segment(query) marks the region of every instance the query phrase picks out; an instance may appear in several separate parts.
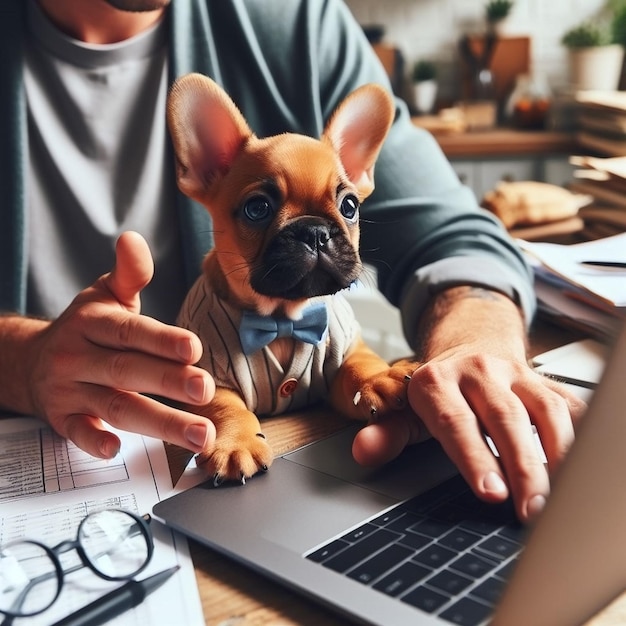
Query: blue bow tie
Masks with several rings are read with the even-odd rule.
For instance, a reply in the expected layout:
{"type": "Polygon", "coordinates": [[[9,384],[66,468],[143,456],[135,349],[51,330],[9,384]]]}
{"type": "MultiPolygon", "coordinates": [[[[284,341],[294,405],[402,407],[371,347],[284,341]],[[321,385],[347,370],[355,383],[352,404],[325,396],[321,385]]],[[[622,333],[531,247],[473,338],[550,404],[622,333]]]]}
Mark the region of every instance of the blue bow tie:
{"type": "Polygon", "coordinates": [[[239,331],[240,339],[243,350],[246,355],[251,354],[262,348],[278,337],[287,337],[291,336],[301,341],[315,345],[321,342],[328,328],[328,315],[326,304],[321,302],[312,304],[303,311],[302,319],[292,320],[288,318],[275,318],[271,316],[263,316],[244,310],[240,324],[239,331]]]}

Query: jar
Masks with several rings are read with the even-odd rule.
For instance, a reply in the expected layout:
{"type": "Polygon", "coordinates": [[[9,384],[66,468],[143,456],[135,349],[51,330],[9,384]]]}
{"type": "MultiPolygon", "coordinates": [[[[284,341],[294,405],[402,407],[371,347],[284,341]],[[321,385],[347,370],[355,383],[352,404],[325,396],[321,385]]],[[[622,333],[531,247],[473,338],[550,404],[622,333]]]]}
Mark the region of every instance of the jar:
{"type": "Polygon", "coordinates": [[[514,127],[525,129],[544,129],[551,104],[551,94],[546,80],[537,75],[523,74],[517,77],[515,86],[507,102],[504,112],[514,127]]]}

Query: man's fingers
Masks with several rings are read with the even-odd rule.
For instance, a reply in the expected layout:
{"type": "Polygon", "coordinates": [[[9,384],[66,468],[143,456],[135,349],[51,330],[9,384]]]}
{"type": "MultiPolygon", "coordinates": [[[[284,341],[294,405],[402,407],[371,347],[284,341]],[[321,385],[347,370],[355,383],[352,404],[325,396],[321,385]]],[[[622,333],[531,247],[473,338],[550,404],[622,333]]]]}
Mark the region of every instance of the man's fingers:
{"type": "Polygon", "coordinates": [[[202,344],[197,335],[186,329],[165,324],[153,318],[133,314],[126,311],[112,311],[104,305],[95,304],[89,310],[83,309],[81,313],[80,325],[83,336],[94,346],[100,346],[114,350],[131,350],[148,354],[183,363],[196,363],[202,356],[202,344]]]}
{"type": "Polygon", "coordinates": [[[509,487],[512,493],[519,519],[527,522],[536,515],[543,506],[550,491],[549,478],[533,430],[528,410],[517,396],[513,394],[506,395],[502,394],[498,397],[487,396],[483,403],[475,402],[477,410],[482,417],[482,422],[492,439],[498,451],[500,464],[504,470],[509,487]]]}
{"type": "Polygon", "coordinates": [[[433,435],[440,443],[449,457],[478,496],[488,501],[497,502],[504,500],[509,494],[508,486],[497,458],[493,454],[486,441],[477,419],[465,402],[456,406],[452,400],[449,407],[434,415],[424,415],[424,420],[429,427],[433,435]]]}
{"type": "Polygon", "coordinates": [[[112,451],[116,453],[119,448],[119,442],[112,439],[115,435],[104,430],[101,420],[115,428],[139,433],[171,443],[195,452],[200,452],[214,442],[216,434],[214,425],[208,418],[171,407],[151,398],[135,393],[114,390],[94,385],[88,390],[88,406],[78,413],[51,420],[58,433],[74,441],[82,450],[99,457],[108,458],[115,455],[106,454],[112,451]]]}
{"type": "Polygon", "coordinates": [[[502,500],[510,490],[520,519],[528,521],[539,512],[549,493],[549,475],[532,429],[535,423],[551,469],[557,467],[573,441],[573,421],[584,412],[584,403],[562,389],[522,366],[500,367],[497,361],[491,364],[477,359],[474,363],[475,369],[456,370],[435,365],[418,369],[409,385],[409,401],[434,436],[440,443],[478,496],[491,501],[502,500]],[[485,440],[485,433],[492,439],[499,455],[496,459],[485,440]]]}
{"type": "Polygon", "coordinates": [[[62,435],[72,440],[82,449],[98,457],[107,458],[114,456],[119,448],[119,440],[115,434],[107,431],[105,422],[115,428],[145,434],[199,452],[215,440],[215,428],[211,420],[166,405],[142,394],[148,394],[190,405],[205,406],[213,399],[215,382],[207,371],[194,366],[202,356],[202,345],[198,337],[188,330],[164,324],[152,318],[140,315],[140,292],[152,278],[154,267],[150,251],[145,240],[138,233],[126,232],[118,238],[115,268],[78,294],[70,306],[41,335],[37,359],[32,368],[32,406],[62,435]]]}
{"type": "Polygon", "coordinates": [[[485,439],[482,425],[462,393],[456,381],[441,377],[431,368],[421,368],[409,384],[409,400],[412,407],[420,416],[432,435],[439,441],[446,453],[478,496],[489,501],[498,502],[506,498],[509,492],[504,475],[497,458],[492,453],[485,439]]]}
{"type": "Polygon", "coordinates": [[[363,466],[377,466],[388,462],[397,457],[406,446],[423,441],[429,437],[429,433],[416,415],[407,415],[406,411],[401,414],[392,414],[378,422],[366,426],[357,433],[353,442],[352,453],[355,460],[363,466]]]}
{"type": "Polygon", "coordinates": [[[118,454],[120,447],[120,440],[115,434],[106,430],[101,420],[89,415],[71,415],[64,422],[64,432],[59,433],[73,442],[82,450],[95,457],[106,459],[114,458],[118,454]]]}
{"type": "Polygon", "coordinates": [[[356,434],[352,447],[352,454],[357,463],[364,466],[377,466],[386,463],[399,455],[408,444],[409,438],[409,430],[406,422],[391,417],[387,420],[366,426],[356,434]]]}
{"type": "Polygon", "coordinates": [[[115,298],[127,309],[139,313],[139,292],[151,281],[154,271],[154,265],[151,253],[147,243],[143,237],[136,232],[128,231],[119,236],[116,247],[116,263],[114,269],[104,279],[115,298]]]}
{"type": "Polygon", "coordinates": [[[570,391],[567,387],[558,381],[545,376],[541,376],[541,380],[542,384],[561,396],[566,402],[570,417],[575,427],[580,421],[586,412],[588,407],[587,403],[575,394],[570,391]]]}
{"type": "Polygon", "coordinates": [[[85,364],[81,376],[81,382],[108,387],[114,390],[123,390],[156,395],[181,402],[201,406],[209,403],[213,398],[215,391],[214,378],[204,369],[190,365],[183,365],[139,352],[110,350],[100,349],[98,360],[92,360],[85,364]]]}
{"type": "MultiPolygon", "coordinates": [[[[527,409],[532,422],[536,427],[548,464],[551,474],[555,471],[565,456],[574,441],[574,423],[584,411],[585,403],[574,397],[568,398],[562,395],[563,391],[556,386],[552,389],[558,393],[545,394],[542,389],[535,386],[530,386],[518,389],[515,385],[513,389],[517,393],[527,409]]],[[[539,379],[541,385],[543,380],[539,379]]]]}

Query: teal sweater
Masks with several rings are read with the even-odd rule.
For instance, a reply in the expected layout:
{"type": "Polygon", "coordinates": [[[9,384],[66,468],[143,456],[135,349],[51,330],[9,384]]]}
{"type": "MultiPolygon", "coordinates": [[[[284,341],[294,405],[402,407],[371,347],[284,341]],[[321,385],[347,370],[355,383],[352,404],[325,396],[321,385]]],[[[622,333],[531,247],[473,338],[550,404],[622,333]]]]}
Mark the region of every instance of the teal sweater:
{"type": "MultiPolygon", "coordinates": [[[[340,101],[358,85],[369,81],[388,85],[387,77],[362,32],[341,0],[174,0],[169,10],[171,80],[190,71],[202,72],[219,82],[236,102],[259,137],[289,130],[319,137],[325,121],[340,101]]],[[[522,305],[529,321],[535,308],[529,271],[516,247],[492,216],[478,207],[472,192],[461,184],[432,137],[412,125],[406,106],[398,100],[396,119],[375,170],[376,190],[362,208],[361,252],[364,261],[377,267],[380,289],[391,302],[403,308],[406,329],[413,328],[427,292],[457,284],[475,284],[501,290],[522,305]],[[466,257],[456,264],[450,260],[457,256],[466,257]]],[[[1,0],[0,11],[0,310],[26,313],[27,243],[27,191],[28,127],[21,68],[26,3],[22,0],[1,0]]],[[[188,285],[192,284],[200,270],[202,257],[212,245],[210,219],[206,211],[179,193],[177,200],[188,285]]]]}

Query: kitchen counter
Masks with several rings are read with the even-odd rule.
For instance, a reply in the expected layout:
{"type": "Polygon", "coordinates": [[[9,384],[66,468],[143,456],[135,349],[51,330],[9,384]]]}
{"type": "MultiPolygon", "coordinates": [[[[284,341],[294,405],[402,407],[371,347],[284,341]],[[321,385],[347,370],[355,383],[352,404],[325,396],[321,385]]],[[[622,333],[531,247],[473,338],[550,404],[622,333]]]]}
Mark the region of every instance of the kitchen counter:
{"type": "Polygon", "coordinates": [[[498,127],[487,130],[463,130],[459,128],[442,131],[440,126],[435,126],[435,115],[412,118],[415,125],[429,130],[439,143],[460,179],[472,189],[479,200],[496,187],[500,181],[517,181],[530,180],[565,186],[571,181],[575,168],[570,162],[570,156],[587,152],[578,145],[575,133],[535,130],[519,130],[508,127],[498,127]]]}
{"type": "Polygon", "coordinates": [[[433,133],[448,158],[487,158],[505,155],[516,156],[525,156],[555,154],[570,155],[576,153],[579,148],[573,133],[546,131],[527,131],[502,128],[493,130],[457,132],[451,133],[433,133]]]}

